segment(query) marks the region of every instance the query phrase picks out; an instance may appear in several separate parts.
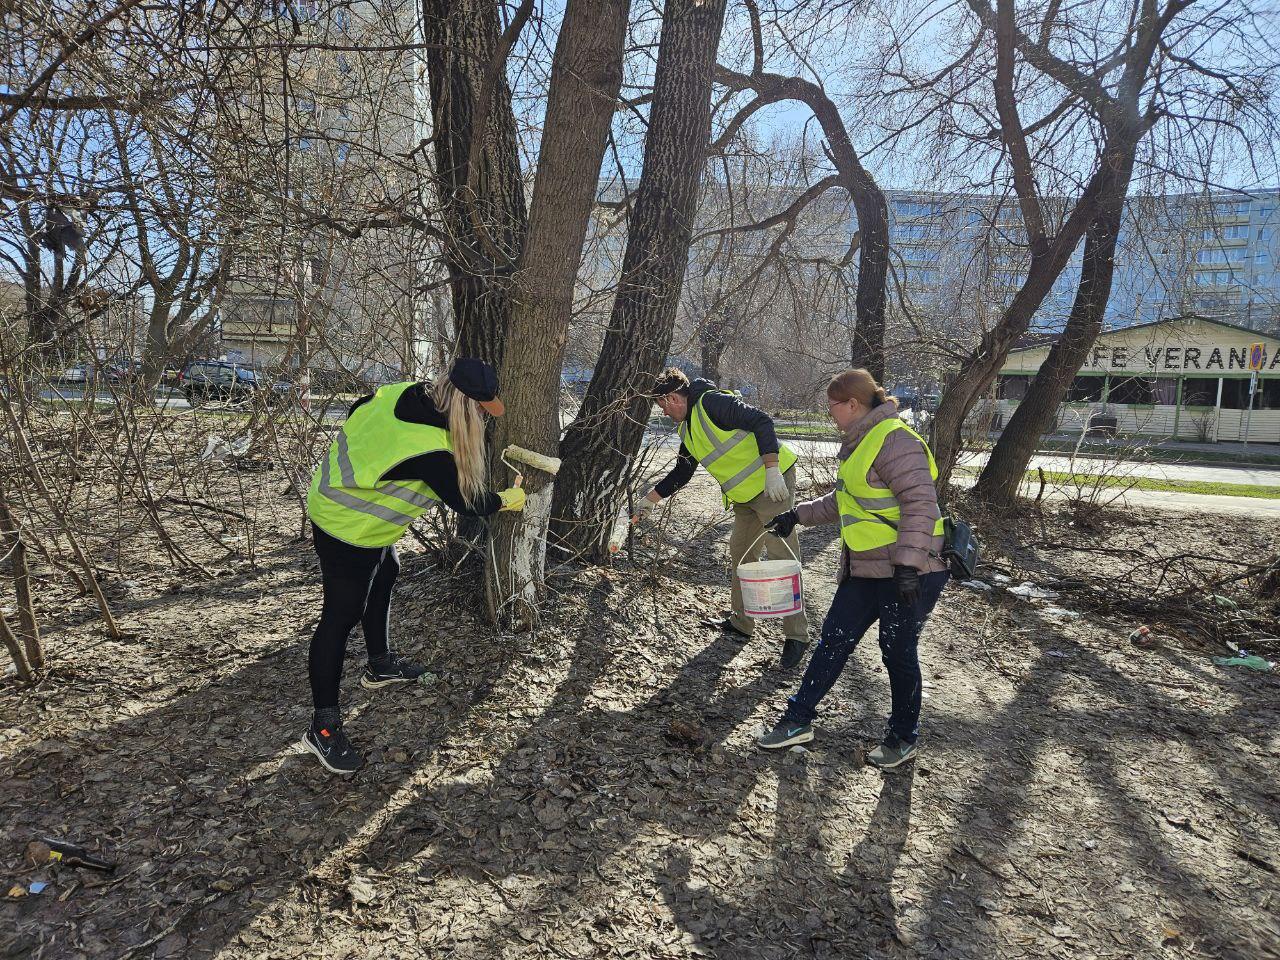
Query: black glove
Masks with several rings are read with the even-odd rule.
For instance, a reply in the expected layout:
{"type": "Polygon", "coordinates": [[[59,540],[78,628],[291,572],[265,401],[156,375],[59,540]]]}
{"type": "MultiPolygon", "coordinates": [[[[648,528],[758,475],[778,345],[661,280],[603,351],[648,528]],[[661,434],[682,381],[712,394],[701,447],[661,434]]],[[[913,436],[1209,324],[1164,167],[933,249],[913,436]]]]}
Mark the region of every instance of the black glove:
{"type": "Polygon", "coordinates": [[[773,535],[784,539],[790,536],[798,522],[797,512],[793,509],[778,515],[769,523],[767,528],[773,535]]]}
{"type": "Polygon", "coordinates": [[[914,567],[896,564],[893,568],[893,579],[896,589],[899,603],[913,607],[920,601],[920,584],[919,573],[914,567]]]}

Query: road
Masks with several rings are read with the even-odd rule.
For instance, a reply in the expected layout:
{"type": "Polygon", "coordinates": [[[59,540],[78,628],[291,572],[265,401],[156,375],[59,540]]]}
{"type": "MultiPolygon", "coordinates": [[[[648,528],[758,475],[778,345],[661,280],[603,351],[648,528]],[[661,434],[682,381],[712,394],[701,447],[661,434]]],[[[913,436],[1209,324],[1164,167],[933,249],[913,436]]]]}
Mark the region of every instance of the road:
{"type": "MultiPolygon", "coordinates": [[[[1059,455],[1047,454],[1034,456],[1030,468],[1041,467],[1048,471],[1090,476],[1109,474],[1117,476],[1147,477],[1173,481],[1195,481],[1280,486],[1280,468],[1164,463],[1135,463],[1117,464],[1114,460],[1080,457],[1072,464],[1070,458],[1059,455]]],[[[1180,492],[1140,490],[1135,489],[1116,494],[1115,505],[1126,504],[1156,509],[1184,512],[1201,511],[1265,516],[1280,519],[1280,499],[1193,494],[1180,492]]],[[[834,441],[797,440],[788,439],[787,443],[803,458],[836,458],[840,446],[834,441]]],[[[653,435],[652,440],[663,448],[676,449],[675,435],[653,435]]],[[[1045,490],[1048,499],[1067,499],[1070,493],[1059,484],[1045,490]]],[[[979,467],[986,462],[987,454],[970,454],[961,463],[979,467]]],[[[971,486],[975,478],[972,474],[958,473],[954,481],[961,486],[971,486]]],[[[1112,502],[1105,494],[1101,502],[1112,502]]]]}
{"type": "MultiPolygon", "coordinates": [[[[1094,476],[1109,474],[1121,477],[1143,477],[1175,481],[1193,481],[1280,486],[1280,467],[1265,467],[1257,466],[1239,467],[1226,464],[1206,465],[1171,463],[1117,463],[1115,459],[1081,457],[1072,462],[1071,458],[1058,454],[1044,454],[1033,457],[1029,469],[1042,468],[1047,471],[1094,476]]],[[[788,439],[787,443],[800,454],[807,457],[834,457],[838,455],[839,444],[833,441],[795,440],[788,439]]],[[[960,462],[964,465],[980,467],[986,463],[988,454],[966,454],[960,462]]]]}
{"type": "MultiPolygon", "coordinates": [[[[84,399],[85,393],[83,386],[78,384],[59,384],[40,391],[40,398],[48,400],[62,400],[68,402],[77,402],[84,399]]],[[[176,411],[193,409],[188,400],[177,390],[161,387],[156,390],[156,408],[176,411]]],[[[323,419],[327,421],[339,421],[345,417],[349,404],[348,400],[335,400],[324,412],[323,419]]],[[[220,405],[211,405],[200,409],[210,413],[243,413],[245,408],[220,405]]],[[[114,405],[119,398],[107,390],[98,390],[94,398],[97,403],[105,405],[114,405]]]]}
{"type": "MultiPolygon", "coordinates": [[[[1172,480],[1280,486],[1280,467],[1236,466],[1225,464],[1207,465],[1151,462],[1147,463],[1132,462],[1120,463],[1110,458],[1079,457],[1073,462],[1069,457],[1051,454],[1035,455],[1029,465],[1030,469],[1042,468],[1047,471],[1095,476],[1109,474],[1119,477],[1139,477],[1172,480]]],[[[980,466],[987,462],[987,453],[966,456],[964,463],[980,466]]]]}

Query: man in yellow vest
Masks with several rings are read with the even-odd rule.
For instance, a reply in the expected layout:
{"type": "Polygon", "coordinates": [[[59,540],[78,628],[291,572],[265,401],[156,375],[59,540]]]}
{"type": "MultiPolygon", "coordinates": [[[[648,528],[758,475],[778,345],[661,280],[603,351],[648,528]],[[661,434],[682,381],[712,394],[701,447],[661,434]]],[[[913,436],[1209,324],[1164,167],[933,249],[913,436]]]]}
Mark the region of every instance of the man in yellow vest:
{"type": "MultiPolygon", "coordinates": [[[[719,482],[726,502],[733,505],[734,521],[729,543],[731,566],[758,560],[763,545],[770,559],[799,558],[799,539],[794,532],[784,541],[766,531],[766,524],[794,506],[796,453],[777,440],[772,419],[766,413],[743,402],[741,398],[705,379],[690,380],[680,369],[668,368],[657,379],[653,395],[659,408],[679,425],[681,444],[675,466],[640,502],[639,515],[647,514],[655,505],[687,484],[699,463],[719,482]]],[[[808,643],[806,618],[803,611],[783,619],[784,646],[779,666],[789,670],[800,664],[808,643]]],[[[732,610],[714,625],[734,637],[746,640],[754,634],[754,620],[745,615],[740,586],[734,576],[731,599],[732,610]]]]}

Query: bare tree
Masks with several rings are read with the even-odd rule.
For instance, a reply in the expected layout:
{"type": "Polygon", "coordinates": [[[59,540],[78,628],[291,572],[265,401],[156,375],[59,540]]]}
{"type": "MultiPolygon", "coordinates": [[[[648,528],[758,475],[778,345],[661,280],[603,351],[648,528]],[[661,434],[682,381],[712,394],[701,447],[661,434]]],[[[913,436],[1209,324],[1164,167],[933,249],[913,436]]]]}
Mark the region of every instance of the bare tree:
{"type": "MultiPolygon", "coordinates": [[[[575,280],[595,196],[600,168],[621,83],[629,0],[571,0],[566,6],[554,56],[527,235],[515,280],[514,304],[500,373],[508,411],[493,431],[499,449],[512,442],[554,456],[560,436],[560,378],[573,301],[575,280]]],[[[514,606],[503,612],[520,624],[531,621],[543,575],[552,493],[551,477],[533,470],[527,481],[529,499],[522,517],[497,517],[493,531],[495,547],[492,576],[485,579],[499,591],[489,599],[495,615],[504,603],[514,606]]]]}
{"type": "MultiPolygon", "coordinates": [[[[1135,24],[1131,56],[1072,63],[1051,53],[1052,45],[1063,45],[1072,26],[1046,23],[1036,40],[1015,29],[1010,40],[1028,62],[1080,97],[1100,128],[1111,183],[1099,195],[1086,233],[1083,262],[1075,302],[1061,337],[1054,344],[1001,435],[974,491],[992,503],[1012,503],[1041,436],[1052,425],[1058,406],[1101,331],[1113,283],[1117,243],[1140,142],[1162,120],[1169,129],[1154,150],[1186,138],[1179,128],[1190,109],[1198,122],[1224,126],[1231,133],[1250,121],[1262,120],[1261,129],[1270,128],[1271,94],[1262,92],[1274,79],[1275,61],[1255,60],[1252,77],[1232,79],[1199,43],[1207,22],[1201,17],[1177,19],[1190,3],[1172,3],[1161,10],[1152,3],[1133,3],[1129,16],[1135,24]]],[[[1194,170],[1212,157],[1170,156],[1194,170]]],[[[1238,36],[1243,45],[1258,48],[1247,28],[1238,36]]],[[[1219,13],[1208,16],[1216,31],[1219,13]]]]}
{"type": "Polygon", "coordinates": [[[725,13],[725,0],[673,0],[665,6],[642,173],[628,220],[627,248],[608,332],[582,407],[560,443],[565,466],[556,485],[552,509],[553,533],[574,552],[602,554],[630,462],[638,451],[651,404],[649,386],[668,353],[693,230],[698,192],[709,139],[712,76],[725,13]]]}
{"type": "MultiPolygon", "coordinates": [[[[991,134],[1003,145],[1030,255],[1026,278],[997,322],[962,363],[947,388],[932,424],[932,443],[939,465],[941,485],[946,483],[961,448],[961,428],[968,413],[988,389],[1014,342],[1023,334],[1096,215],[1126,195],[1136,147],[1157,119],[1157,112],[1132,114],[1115,104],[1102,79],[1087,70],[1077,70],[1051,50],[1048,43],[1056,20],[1055,7],[1047,8],[1031,29],[1045,40],[1030,40],[1012,0],[999,0],[995,9],[978,0],[968,3],[980,25],[972,51],[989,37],[994,44],[993,84],[996,120],[991,134]],[[1083,123],[1086,130],[1097,130],[1096,138],[1074,137],[1073,150],[1093,139],[1092,162],[1075,199],[1068,203],[1055,227],[1055,210],[1047,203],[1038,175],[1056,169],[1054,148],[1070,123],[1083,123]],[[1023,122],[1024,103],[1043,98],[1044,79],[1033,96],[1020,91],[1018,65],[1025,62],[1037,77],[1051,79],[1060,89],[1055,102],[1037,122],[1023,122]]],[[[1117,69],[1120,83],[1141,89],[1160,53],[1160,41],[1189,0],[1175,0],[1159,10],[1148,2],[1135,12],[1133,43],[1126,42],[1106,60],[1107,74],[1117,69]]],[[[1083,163],[1077,152],[1075,167],[1083,163]]]]}
{"type": "Polygon", "coordinates": [[[744,120],[766,105],[791,100],[806,104],[820,124],[828,142],[828,157],[836,173],[818,182],[797,199],[796,204],[806,204],[830,188],[846,189],[857,212],[859,230],[854,244],[859,254],[856,296],[856,322],[850,353],[852,364],[868,368],[878,379],[884,379],[884,349],[886,286],[890,251],[887,207],[883,191],[863,164],[839,110],[820,83],[798,76],[785,76],[764,70],[763,39],[756,0],[744,0],[750,16],[753,45],[752,69],[748,75],[719,65],[715,79],[732,91],[751,90],[755,96],[729,124],[721,140],[731,135],[744,120]]]}

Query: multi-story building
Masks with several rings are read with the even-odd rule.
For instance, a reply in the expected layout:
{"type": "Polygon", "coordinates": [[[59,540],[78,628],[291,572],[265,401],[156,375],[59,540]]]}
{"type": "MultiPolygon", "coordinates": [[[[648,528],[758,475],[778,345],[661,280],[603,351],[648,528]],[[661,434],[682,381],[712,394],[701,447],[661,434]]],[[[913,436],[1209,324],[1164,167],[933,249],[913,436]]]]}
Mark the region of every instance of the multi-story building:
{"type": "MultiPolygon", "coordinates": [[[[1193,313],[1260,330],[1280,330],[1280,215],[1280,191],[1131,197],[1128,203],[1118,242],[1116,272],[1107,311],[1107,327],[1114,328],[1193,313]]],[[[908,300],[920,313],[944,315],[950,307],[972,314],[998,310],[1008,303],[1025,278],[1029,255],[1016,201],[973,195],[891,191],[888,195],[895,266],[908,300]]],[[[1080,249],[1055,283],[1034,324],[1044,330],[1061,329],[1070,311],[1080,274],[1080,249]]],[[[1050,221],[1062,215],[1062,203],[1045,204],[1050,221]]]]}
{"type": "Polygon", "coordinates": [[[226,357],[256,364],[306,368],[381,382],[412,371],[418,351],[422,313],[415,295],[424,258],[414,254],[419,240],[406,230],[342,230],[332,228],[416,196],[418,181],[406,159],[423,138],[422,85],[410,60],[394,52],[397,42],[410,43],[416,36],[411,5],[385,6],[361,2],[331,8],[298,3],[296,22],[303,36],[289,40],[297,48],[281,78],[262,77],[261,59],[247,57],[225,164],[230,173],[222,202],[228,222],[236,225],[231,273],[219,303],[219,328],[226,357]],[[387,54],[349,52],[360,47],[388,49],[387,54]]]}

